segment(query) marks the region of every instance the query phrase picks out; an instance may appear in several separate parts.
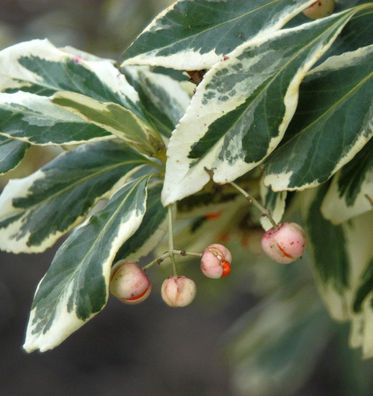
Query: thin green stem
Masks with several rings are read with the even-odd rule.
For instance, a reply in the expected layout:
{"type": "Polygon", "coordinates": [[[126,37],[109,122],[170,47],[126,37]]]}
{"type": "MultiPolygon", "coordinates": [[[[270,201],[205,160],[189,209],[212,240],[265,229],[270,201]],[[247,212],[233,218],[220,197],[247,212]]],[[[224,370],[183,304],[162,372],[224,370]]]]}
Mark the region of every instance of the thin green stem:
{"type": "Polygon", "coordinates": [[[142,268],[144,270],[146,270],[152,267],[153,265],[158,264],[158,265],[160,264],[171,255],[170,254],[168,251],[166,252],[160,256],[153,260],[142,268]]]}
{"type": "Polygon", "coordinates": [[[174,246],[173,225],[173,213],[172,206],[171,204],[168,208],[168,230],[169,236],[168,234],[169,240],[168,238],[169,244],[169,256],[172,264],[173,274],[175,276],[177,276],[176,265],[176,263],[174,255],[174,246]]]}
{"type": "Polygon", "coordinates": [[[238,191],[252,204],[262,213],[262,215],[266,216],[273,226],[274,227],[278,226],[277,225],[277,224],[273,218],[271,212],[266,208],[255,198],[250,194],[241,188],[240,186],[233,182],[229,183],[238,191]]]}

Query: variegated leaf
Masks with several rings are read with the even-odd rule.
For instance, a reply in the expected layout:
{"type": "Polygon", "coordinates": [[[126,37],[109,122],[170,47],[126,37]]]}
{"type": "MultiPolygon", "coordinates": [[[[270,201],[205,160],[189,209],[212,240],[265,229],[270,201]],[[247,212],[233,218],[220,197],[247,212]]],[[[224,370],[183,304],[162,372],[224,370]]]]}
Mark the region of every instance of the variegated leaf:
{"type": "Polygon", "coordinates": [[[255,46],[250,45],[242,46],[232,53],[229,59],[213,67],[206,75],[196,92],[187,111],[174,132],[169,144],[165,183],[163,194],[163,203],[167,205],[200,190],[208,181],[212,172],[214,181],[222,184],[233,180],[254,168],[268,156],[281,141],[297,106],[299,85],[307,72],[330,46],[346,24],[360,7],[294,28],[283,30],[274,34],[270,39],[265,38],[255,46]]]}
{"type": "Polygon", "coordinates": [[[101,59],[70,49],[65,50],[56,48],[47,40],[32,40],[27,42],[20,43],[0,51],[0,90],[11,92],[18,90],[26,91],[40,95],[50,96],[57,91],[69,91],[82,94],[104,102],[113,102],[121,105],[133,111],[138,112],[138,97],[135,91],[125,78],[113,64],[112,60],[101,59]]]}
{"type": "Polygon", "coordinates": [[[199,70],[211,67],[238,46],[245,42],[259,37],[268,36],[286,24],[289,20],[311,4],[313,0],[253,0],[249,1],[245,0],[228,1],[224,0],[179,0],[161,13],[140,35],[124,53],[123,58],[123,65],[134,64],[158,65],[183,70],[199,70]]]}
{"type": "MultiPolygon", "coordinates": [[[[260,192],[262,203],[265,208],[271,212],[272,217],[276,223],[281,222],[283,216],[286,208],[286,201],[287,193],[286,191],[280,192],[275,192],[265,186],[263,182],[261,182],[260,187],[260,192]]],[[[274,226],[272,224],[266,216],[261,216],[260,221],[262,226],[264,230],[268,230],[274,226]]]]}
{"type": "Polygon", "coordinates": [[[371,235],[373,220],[373,211],[355,218],[348,222],[338,225],[334,225],[324,218],[321,213],[320,206],[328,187],[327,185],[319,188],[316,194],[307,194],[312,197],[307,220],[310,240],[313,253],[315,274],[323,298],[332,317],[338,320],[350,320],[352,323],[350,343],[353,348],[361,347],[364,357],[373,357],[373,284],[371,280],[371,262],[373,255],[373,247],[371,241],[371,235]]]}
{"type": "Polygon", "coordinates": [[[184,113],[190,101],[188,94],[184,91],[179,82],[164,74],[152,72],[148,67],[134,67],[126,67],[122,70],[130,83],[134,86],[140,97],[140,104],[147,119],[154,128],[162,133],[164,136],[169,137],[184,113]]]}
{"type": "Polygon", "coordinates": [[[310,73],[302,87],[299,108],[289,128],[289,135],[296,135],[291,138],[271,156],[266,165],[266,172],[265,183],[275,191],[303,189],[316,186],[327,180],[358,153],[373,135],[373,74],[372,70],[373,62],[373,45],[348,53],[330,58],[310,73]]]}
{"type": "Polygon", "coordinates": [[[373,358],[373,258],[367,264],[360,276],[359,283],[355,294],[355,298],[353,302],[354,314],[355,314],[352,320],[352,331],[350,337],[350,345],[355,348],[361,347],[364,358],[373,358]]]}
{"type": "Polygon", "coordinates": [[[62,144],[74,144],[81,143],[92,140],[99,140],[106,139],[112,136],[109,132],[102,128],[88,122],[82,118],[52,103],[49,97],[40,96],[30,93],[20,91],[15,93],[0,93],[0,135],[20,140],[24,142],[41,145],[62,144]]]}
{"type": "Polygon", "coordinates": [[[35,350],[45,351],[54,348],[104,308],[108,298],[108,284],[110,279],[111,265],[119,248],[140,226],[146,210],[146,187],[148,178],[144,177],[128,183],[119,190],[110,200],[105,208],[90,218],[88,222],[74,231],[59,249],[48,271],[38,286],[32,306],[24,347],[27,352],[31,352],[35,350]]]}
{"type": "MultiPolygon", "coordinates": [[[[326,54],[324,60],[331,56],[339,55],[345,52],[349,52],[357,50],[359,48],[373,44],[373,30],[372,17],[370,13],[365,14],[361,13],[354,18],[346,27],[326,54]]],[[[336,10],[349,8],[356,5],[356,3],[366,3],[370,0],[357,1],[341,4],[336,6],[336,10]]]]}
{"type": "Polygon", "coordinates": [[[373,218],[373,210],[366,214],[364,214],[351,220],[351,221],[344,223],[344,227],[347,243],[347,248],[351,265],[351,292],[352,296],[348,295],[351,300],[350,308],[352,312],[350,316],[352,323],[352,329],[350,337],[350,345],[355,348],[361,348],[362,352],[364,358],[373,358],[373,283],[372,272],[373,247],[371,242],[373,218]]]}
{"type": "Polygon", "coordinates": [[[15,253],[23,253],[41,252],[53,245],[58,238],[84,219],[90,209],[99,199],[108,194],[124,178],[128,177],[128,173],[147,162],[146,158],[117,142],[100,142],[82,146],[61,155],[30,176],[23,179],[9,181],[0,198],[0,249],[15,253]]]}
{"type": "Polygon", "coordinates": [[[350,285],[350,265],[347,251],[345,234],[342,226],[337,226],[332,224],[322,216],[320,208],[323,199],[327,190],[328,186],[324,185],[315,192],[313,191],[309,192],[307,198],[309,202],[309,207],[307,217],[307,227],[311,251],[312,251],[314,270],[321,293],[329,310],[332,317],[338,320],[347,320],[349,316],[349,303],[345,297],[345,291],[349,289],[350,285]]]}
{"type": "Polygon", "coordinates": [[[154,132],[146,127],[136,114],[122,106],[109,102],[103,103],[89,97],[80,94],[69,92],[59,92],[50,97],[53,103],[70,111],[83,119],[87,122],[112,133],[125,142],[131,147],[142,153],[151,155],[158,151],[163,147],[163,143],[158,133],[154,132]]]}
{"type": "Polygon", "coordinates": [[[373,209],[373,140],[371,140],[356,156],[353,160],[343,167],[336,175],[333,179],[330,187],[322,203],[321,210],[324,217],[335,224],[339,224],[354,217],[373,209]]]}
{"type": "Polygon", "coordinates": [[[164,236],[167,230],[167,209],[162,205],[160,200],[161,188],[162,187],[158,184],[148,187],[147,208],[141,228],[134,233],[123,245],[118,252],[115,261],[122,259],[137,260],[151,252],[159,243],[164,236]]]}
{"type": "Polygon", "coordinates": [[[27,143],[21,142],[17,140],[10,139],[0,135],[0,175],[4,174],[13,169],[21,162],[29,146],[27,143]]]}

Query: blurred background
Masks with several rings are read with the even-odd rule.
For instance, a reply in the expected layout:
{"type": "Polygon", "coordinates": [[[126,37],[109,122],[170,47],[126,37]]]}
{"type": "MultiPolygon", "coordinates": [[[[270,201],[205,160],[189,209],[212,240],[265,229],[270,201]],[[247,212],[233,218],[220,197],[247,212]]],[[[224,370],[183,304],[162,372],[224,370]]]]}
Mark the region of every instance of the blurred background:
{"type": "MultiPolygon", "coordinates": [[[[37,395],[42,396],[106,396],[124,395],[129,396],[324,396],[369,396],[373,394],[372,362],[361,362],[358,352],[350,351],[347,346],[348,328],[330,320],[315,290],[306,257],[297,265],[285,268],[266,261],[258,251],[259,233],[244,235],[237,230],[230,234],[227,243],[234,253],[234,274],[224,282],[205,281],[197,270],[197,263],[182,263],[183,271],[195,279],[199,289],[197,300],[191,307],[175,311],[164,306],[157,291],[163,276],[162,272],[154,273],[155,283],[154,291],[147,303],[129,307],[111,299],[105,310],[55,350],[42,354],[27,355],[21,348],[33,294],[36,286],[52,259],[54,250],[41,255],[11,255],[0,253],[0,395],[9,396],[37,395]]],[[[115,59],[156,14],[171,2],[165,0],[0,0],[0,49],[21,41],[47,37],[57,46],[70,45],[95,54],[115,59]]],[[[56,153],[30,149],[26,162],[13,173],[12,177],[23,177],[56,153]]],[[[215,227],[213,223],[200,229],[200,233],[208,233],[215,227]]],[[[0,178],[0,190],[7,180],[0,178]]]]}

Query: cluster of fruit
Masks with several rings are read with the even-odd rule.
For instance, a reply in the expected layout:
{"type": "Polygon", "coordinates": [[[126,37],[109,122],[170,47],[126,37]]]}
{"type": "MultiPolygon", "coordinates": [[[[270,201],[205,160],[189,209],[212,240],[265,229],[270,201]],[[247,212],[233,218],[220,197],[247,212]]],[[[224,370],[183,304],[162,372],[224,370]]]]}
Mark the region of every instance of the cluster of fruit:
{"type": "MultiPolygon", "coordinates": [[[[304,232],[300,226],[294,223],[282,223],[264,233],[262,240],[262,247],[264,252],[271,258],[278,263],[287,264],[293,262],[303,255],[305,244],[305,236],[304,232]]],[[[151,282],[144,269],[140,267],[137,263],[124,260],[116,264],[111,278],[110,287],[111,294],[118,298],[122,303],[133,304],[144,301],[150,294],[152,287],[151,282]]],[[[162,298],[166,304],[172,307],[183,307],[189,305],[193,300],[196,294],[196,285],[193,280],[184,276],[173,275],[163,281],[161,292],[162,298]]],[[[231,271],[232,256],[230,251],[224,246],[220,244],[212,244],[207,247],[201,255],[200,267],[203,274],[207,277],[213,279],[219,279],[228,276],[231,271]]]]}
{"type": "MultiPolygon", "coordinates": [[[[286,264],[293,262],[303,255],[305,244],[305,234],[302,228],[294,223],[283,223],[274,226],[263,234],[261,243],[263,251],[276,262],[286,264]]],[[[137,263],[123,260],[115,265],[110,282],[110,293],[126,304],[134,304],[144,301],[150,294],[152,285],[145,271],[149,266],[148,264],[145,269],[140,267],[137,263]]],[[[200,254],[193,254],[201,257],[200,269],[207,278],[216,279],[226,277],[231,271],[232,255],[226,247],[220,244],[211,244],[200,254]]],[[[196,294],[196,286],[194,281],[184,276],[178,276],[174,270],[174,275],[164,280],[161,289],[162,298],[166,304],[172,307],[183,307],[189,305],[193,300],[196,294]]],[[[334,0],[317,0],[304,10],[304,15],[311,19],[318,19],[333,13],[335,5],[334,0]]],[[[254,199],[237,186],[236,187],[252,203],[256,203],[254,199]]],[[[166,257],[173,257],[174,251],[166,252],[166,257]]],[[[268,212],[263,209],[263,214],[268,216],[268,212]]],[[[155,260],[159,264],[161,260],[155,260]]]]}

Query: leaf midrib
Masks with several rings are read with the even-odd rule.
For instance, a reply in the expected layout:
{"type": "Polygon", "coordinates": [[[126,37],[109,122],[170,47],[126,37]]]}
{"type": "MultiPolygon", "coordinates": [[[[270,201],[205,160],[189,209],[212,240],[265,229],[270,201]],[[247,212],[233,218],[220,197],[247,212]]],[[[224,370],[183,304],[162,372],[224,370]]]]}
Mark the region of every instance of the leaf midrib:
{"type": "MultiPolygon", "coordinates": [[[[91,253],[95,246],[95,243],[92,243],[89,249],[80,261],[80,262],[74,269],[67,277],[55,299],[57,303],[61,301],[61,297],[65,292],[66,289],[64,285],[72,283],[75,277],[76,273],[80,272],[81,268],[87,266],[86,262],[87,258],[91,253]]],[[[107,227],[112,224],[114,218],[122,209],[128,200],[133,191],[137,188],[140,183],[149,176],[144,176],[139,179],[128,192],[127,194],[121,203],[109,218],[95,239],[95,241],[99,240],[104,232],[106,232],[107,227]]],[[[33,326],[37,325],[40,321],[35,321],[36,317],[36,313],[39,307],[35,306],[35,316],[33,322],[33,326]]],[[[74,295],[72,294],[66,296],[66,302],[74,295]]],[[[56,314],[56,304],[53,310],[50,314],[56,314]]],[[[50,295],[50,291],[48,294],[42,297],[45,299],[50,295]]],[[[85,321],[77,316],[80,321],[84,322],[85,321]]],[[[48,331],[52,326],[52,325],[46,330],[48,331]]],[[[102,263],[102,267],[106,263],[102,263]]],[[[69,314],[72,311],[68,311],[69,314]]],[[[77,310],[72,310],[75,312],[77,310]]],[[[43,327],[43,332],[45,330],[43,327]]],[[[76,306],[75,304],[72,306],[76,306]]]]}
{"type": "Polygon", "coordinates": [[[343,105],[343,103],[350,99],[351,95],[352,97],[356,91],[360,90],[363,85],[373,76],[373,71],[364,78],[360,80],[358,84],[355,85],[353,89],[349,90],[346,94],[342,96],[314,120],[300,131],[297,135],[292,138],[284,144],[281,148],[282,149],[288,146],[288,145],[302,137],[310,129],[323,118],[327,117],[330,112],[343,105]]]}
{"type": "MultiPolygon", "coordinates": [[[[227,21],[222,22],[203,30],[197,32],[187,36],[175,42],[175,41],[171,43],[166,45],[152,50],[148,50],[145,52],[141,52],[129,58],[124,59],[127,60],[144,54],[163,50],[190,39],[190,38],[195,37],[215,29],[224,25],[233,23],[235,21],[245,17],[257,11],[270,5],[272,5],[281,0],[274,0],[269,2],[262,6],[238,16],[235,17],[227,21]]],[[[143,34],[150,33],[152,32],[148,31],[143,34]]],[[[178,24],[182,27],[184,25],[178,24]]]]}
{"type": "MultiPolygon", "coordinates": [[[[26,208],[22,208],[13,206],[14,209],[23,209],[24,212],[32,211],[34,208],[44,204],[54,198],[66,192],[66,191],[74,189],[75,186],[84,183],[90,179],[110,171],[116,168],[118,168],[124,165],[134,163],[132,164],[137,164],[141,165],[146,163],[146,161],[136,160],[131,161],[124,161],[108,167],[100,167],[98,168],[100,171],[92,173],[87,176],[77,180],[71,184],[70,184],[62,189],[49,196],[44,200],[40,201],[40,202],[26,208]]],[[[23,197],[19,198],[27,199],[30,195],[23,197]]],[[[42,180],[41,178],[37,180],[42,180]]]]}
{"type": "MultiPolygon", "coordinates": [[[[297,52],[291,57],[288,60],[281,68],[279,71],[270,78],[267,81],[263,86],[259,88],[256,94],[252,98],[245,109],[237,118],[231,126],[218,140],[213,146],[214,147],[219,144],[224,137],[233,129],[246,113],[246,111],[253,101],[257,99],[259,96],[263,95],[264,91],[268,88],[268,86],[272,84],[290,63],[310,46],[314,44],[319,38],[330,30],[334,30],[335,26],[342,20],[338,19],[335,24],[324,30],[317,36],[311,41],[301,48],[301,50],[297,52]]],[[[347,14],[346,20],[348,20],[351,15],[347,14]]],[[[207,155],[207,151],[204,155],[199,158],[200,159],[207,155]]],[[[287,88],[286,94],[288,90],[287,88]]]]}

